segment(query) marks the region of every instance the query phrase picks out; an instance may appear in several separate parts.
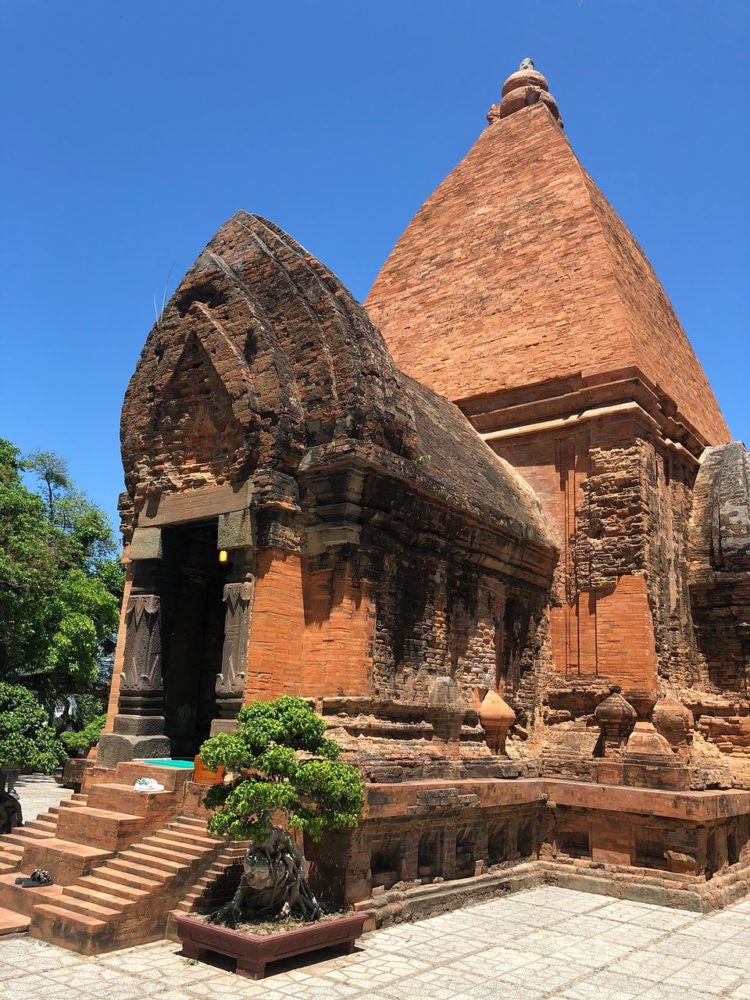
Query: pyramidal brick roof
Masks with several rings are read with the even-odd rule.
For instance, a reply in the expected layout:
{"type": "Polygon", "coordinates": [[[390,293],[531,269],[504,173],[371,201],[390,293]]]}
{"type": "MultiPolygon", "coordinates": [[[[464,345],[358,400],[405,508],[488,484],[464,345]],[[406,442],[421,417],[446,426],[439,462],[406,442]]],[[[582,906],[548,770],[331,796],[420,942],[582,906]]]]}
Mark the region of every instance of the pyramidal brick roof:
{"type": "Polygon", "coordinates": [[[384,335],[398,367],[449,399],[462,403],[482,395],[517,397],[519,389],[568,379],[571,386],[640,374],[676,405],[678,415],[708,445],[729,441],[728,429],[704,372],[649,261],[621,219],[580,164],[562,130],[556,103],[547,90],[547,82],[527,60],[505,83],[502,102],[490,109],[489,123],[467,155],[422,206],[383,265],[366,302],[367,310],[384,335]]]}

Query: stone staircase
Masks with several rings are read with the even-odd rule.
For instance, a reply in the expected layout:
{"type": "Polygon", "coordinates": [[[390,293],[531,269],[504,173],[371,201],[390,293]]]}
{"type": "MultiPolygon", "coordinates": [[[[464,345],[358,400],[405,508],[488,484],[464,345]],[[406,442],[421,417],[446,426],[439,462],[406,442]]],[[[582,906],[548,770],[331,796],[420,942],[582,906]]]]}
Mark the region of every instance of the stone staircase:
{"type": "Polygon", "coordinates": [[[85,954],[92,954],[145,942],[163,937],[168,915],[197,876],[209,866],[225,847],[225,840],[209,836],[204,820],[180,817],[117,853],[91,873],[62,888],[53,901],[33,905],[30,930],[31,935],[85,954]]]}
{"type": "Polygon", "coordinates": [[[0,934],[27,929],[32,936],[87,954],[129,946],[163,937],[169,913],[227,848],[227,841],[208,834],[205,816],[199,805],[202,794],[199,786],[191,785],[192,770],[122,762],[115,768],[92,767],[86,771],[82,792],[7,835],[0,836],[0,934]],[[16,877],[29,874],[36,868],[48,869],[54,878],[54,885],[24,888],[15,884],[16,877]],[[138,792],[132,787],[135,779],[152,776],[165,787],[161,792],[138,792]]]}

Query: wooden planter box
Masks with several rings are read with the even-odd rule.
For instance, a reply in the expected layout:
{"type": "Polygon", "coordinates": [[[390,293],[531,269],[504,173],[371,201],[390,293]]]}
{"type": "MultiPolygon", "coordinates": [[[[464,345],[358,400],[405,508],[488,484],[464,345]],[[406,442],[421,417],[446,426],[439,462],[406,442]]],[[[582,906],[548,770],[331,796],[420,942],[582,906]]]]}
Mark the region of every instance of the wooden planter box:
{"type": "Polygon", "coordinates": [[[361,934],[369,913],[358,913],[333,920],[313,923],[306,927],[270,935],[254,935],[210,924],[189,916],[176,915],[177,930],[182,946],[182,956],[199,960],[207,952],[217,953],[236,960],[236,973],[253,979],[264,978],[266,965],[286,958],[326,948],[345,947],[348,953],[353,950],[355,941],[361,934]]]}

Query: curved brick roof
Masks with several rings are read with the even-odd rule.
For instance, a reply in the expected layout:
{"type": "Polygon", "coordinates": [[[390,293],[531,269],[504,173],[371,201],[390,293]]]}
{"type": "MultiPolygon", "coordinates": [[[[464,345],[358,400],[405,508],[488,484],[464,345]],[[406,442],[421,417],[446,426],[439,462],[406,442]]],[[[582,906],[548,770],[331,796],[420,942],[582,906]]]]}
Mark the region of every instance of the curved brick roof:
{"type": "Polygon", "coordinates": [[[580,164],[548,108],[540,102],[493,121],[460,163],[419,210],[383,266],[366,301],[367,310],[382,331],[398,366],[453,401],[528,387],[545,381],[604,376],[635,368],[676,403],[680,415],[710,444],[729,440],[727,427],[709,384],[666,295],[643,251],[580,164]]]}
{"type": "Polygon", "coordinates": [[[149,493],[194,489],[210,483],[240,483],[252,478],[260,503],[270,474],[281,473],[287,482],[316,461],[335,462],[342,453],[380,467],[436,502],[552,552],[555,544],[538,500],[521,476],[485,445],[458,408],[398,372],[380,333],[338,278],[282,230],[260,217],[238,212],[220,228],[184,277],[147,340],[126,394],[121,419],[121,442],[128,492],[135,505],[145,503],[149,493]]]}

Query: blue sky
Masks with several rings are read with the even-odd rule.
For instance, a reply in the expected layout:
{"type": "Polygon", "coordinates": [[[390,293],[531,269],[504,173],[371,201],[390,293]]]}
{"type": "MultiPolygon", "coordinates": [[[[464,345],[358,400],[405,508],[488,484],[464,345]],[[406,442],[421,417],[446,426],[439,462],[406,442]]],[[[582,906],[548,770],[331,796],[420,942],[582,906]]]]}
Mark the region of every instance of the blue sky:
{"type": "Polygon", "coordinates": [[[748,395],[749,225],[748,193],[750,4],[745,0],[498,0],[486,2],[427,0],[257,3],[252,0],[131,0],[126,4],[89,0],[0,0],[0,29],[3,42],[0,278],[0,433],[25,450],[53,448],[68,459],[75,478],[95,501],[113,513],[122,482],[117,433],[122,396],[154,316],[154,303],[173,288],[217,227],[239,207],[272,218],[332,267],[360,300],[412,214],[475,140],[506,76],[528,55],[547,76],[577,153],[649,255],[710,378],[734,436],[750,442],[748,395]]]}

